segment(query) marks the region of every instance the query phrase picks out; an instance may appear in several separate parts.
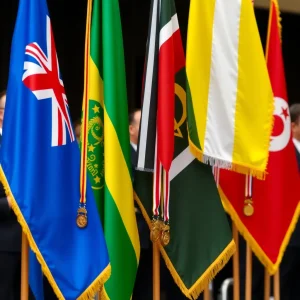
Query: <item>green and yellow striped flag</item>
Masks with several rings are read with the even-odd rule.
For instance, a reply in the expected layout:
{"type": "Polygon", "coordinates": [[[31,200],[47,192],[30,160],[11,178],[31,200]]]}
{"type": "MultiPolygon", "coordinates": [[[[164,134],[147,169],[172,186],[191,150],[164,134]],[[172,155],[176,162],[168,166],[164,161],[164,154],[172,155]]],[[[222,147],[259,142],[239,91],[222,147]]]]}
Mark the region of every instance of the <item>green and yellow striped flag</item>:
{"type": "Polygon", "coordinates": [[[139,260],[140,247],[134,207],[131,171],[129,134],[124,55],[121,24],[118,0],[89,0],[87,14],[85,69],[85,87],[82,116],[81,148],[83,177],[87,170],[94,192],[104,229],[112,270],[112,275],[105,285],[106,296],[113,300],[126,300],[131,298],[139,260]]]}

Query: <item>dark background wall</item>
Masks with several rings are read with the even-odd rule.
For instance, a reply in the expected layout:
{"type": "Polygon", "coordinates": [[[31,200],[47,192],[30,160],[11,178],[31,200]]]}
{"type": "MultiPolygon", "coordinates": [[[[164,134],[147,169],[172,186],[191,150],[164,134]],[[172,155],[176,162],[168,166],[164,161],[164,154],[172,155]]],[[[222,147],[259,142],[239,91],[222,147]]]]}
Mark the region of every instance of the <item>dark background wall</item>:
{"type": "MultiPolygon", "coordinates": [[[[83,88],[83,67],[86,9],[87,0],[47,0],[56,42],[60,66],[73,119],[80,117],[83,88]]],[[[150,0],[119,0],[123,27],[128,95],[130,109],[140,106],[141,83],[145,49],[148,27],[150,0]]],[[[282,13],[283,37],[283,47],[289,98],[290,103],[300,102],[300,15],[282,13]]],[[[0,0],[0,90],[4,89],[7,83],[10,47],[17,10],[18,0],[0,0]]],[[[175,0],[183,38],[186,42],[186,35],[188,18],[189,0],[175,0]]],[[[256,8],[256,15],[263,43],[265,43],[268,23],[268,11],[256,8]]]]}

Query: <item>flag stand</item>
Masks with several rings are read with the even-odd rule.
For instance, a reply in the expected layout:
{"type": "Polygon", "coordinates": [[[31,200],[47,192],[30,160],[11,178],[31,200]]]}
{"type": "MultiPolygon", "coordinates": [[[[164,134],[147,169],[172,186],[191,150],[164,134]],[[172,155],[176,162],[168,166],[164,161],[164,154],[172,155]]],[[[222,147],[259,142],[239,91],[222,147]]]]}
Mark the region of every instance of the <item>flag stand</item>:
{"type": "Polygon", "coordinates": [[[28,265],[29,257],[29,250],[28,241],[26,236],[24,232],[22,232],[22,238],[21,267],[21,291],[20,300],[28,300],[29,290],[29,284],[28,280],[29,274],[29,263],[28,265]]]}
{"type": "Polygon", "coordinates": [[[248,242],[247,244],[246,253],[246,283],[245,296],[245,300],[251,300],[252,298],[252,252],[248,242]]]}
{"type": "Polygon", "coordinates": [[[236,251],[233,256],[233,269],[234,287],[234,300],[239,300],[240,298],[240,288],[239,269],[239,238],[237,229],[234,223],[232,222],[233,237],[236,245],[236,251]]]}
{"type": "Polygon", "coordinates": [[[160,252],[158,242],[156,241],[157,242],[153,242],[153,300],[160,300],[160,252]]]}
{"type": "Polygon", "coordinates": [[[270,276],[267,270],[268,269],[265,269],[264,282],[264,300],[269,300],[270,298],[270,276]]]}

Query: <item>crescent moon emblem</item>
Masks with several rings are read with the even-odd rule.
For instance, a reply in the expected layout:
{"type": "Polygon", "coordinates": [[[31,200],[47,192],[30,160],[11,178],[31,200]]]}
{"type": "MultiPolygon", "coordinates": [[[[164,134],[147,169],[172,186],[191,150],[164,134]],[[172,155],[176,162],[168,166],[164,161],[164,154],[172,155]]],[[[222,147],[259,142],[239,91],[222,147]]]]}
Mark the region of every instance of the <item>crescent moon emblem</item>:
{"type": "Polygon", "coordinates": [[[276,136],[271,136],[270,150],[271,152],[275,152],[283,150],[287,145],[289,142],[291,134],[291,122],[289,114],[285,119],[285,117],[282,113],[283,109],[287,110],[289,109],[288,104],[284,99],[277,97],[274,98],[275,104],[275,109],[273,115],[279,117],[283,122],[284,126],[283,130],[280,135],[276,136]]]}

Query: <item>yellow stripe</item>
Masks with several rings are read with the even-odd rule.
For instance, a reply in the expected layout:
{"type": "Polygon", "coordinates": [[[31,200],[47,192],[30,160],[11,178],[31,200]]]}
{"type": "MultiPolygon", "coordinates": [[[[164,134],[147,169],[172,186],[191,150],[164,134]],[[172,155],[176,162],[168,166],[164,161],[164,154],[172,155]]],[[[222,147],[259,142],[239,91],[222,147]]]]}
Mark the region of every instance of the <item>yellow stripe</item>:
{"type": "Polygon", "coordinates": [[[134,207],[133,190],[131,178],[118,138],[117,134],[109,116],[104,108],[104,131],[105,141],[104,145],[105,151],[105,165],[110,167],[105,168],[105,182],[117,206],[124,225],[133,245],[136,254],[137,262],[139,261],[140,247],[134,207]]]}
{"type": "Polygon", "coordinates": [[[91,56],[90,55],[89,62],[89,75],[88,92],[89,98],[87,99],[91,99],[96,101],[104,108],[103,100],[104,96],[103,91],[103,81],[102,79],[99,71],[91,56]]]}
{"type": "Polygon", "coordinates": [[[253,175],[261,177],[267,165],[271,132],[272,132],[274,104],[273,95],[259,34],[251,1],[247,0],[242,0],[241,10],[239,39],[238,78],[238,84],[235,119],[235,129],[233,155],[233,162],[245,167],[249,167],[253,175]]]}
{"type": "Polygon", "coordinates": [[[300,212],[300,202],[296,208],[293,217],[280,247],[276,262],[274,263],[272,262],[251,234],[240,218],[238,213],[235,210],[230,201],[226,196],[220,186],[219,191],[225,211],[230,215],[237,228],[240,233],[245,239],[249,244],[252,250],[261,262],[267,269],[270,275],[274,275],[277,271],[279,267],[283,257],[286,248],[290,240],[292,234],[297,224],[300,212]]]}
{"type": "MultiPolygon", "coordinates": [[[[215,0],[207,1],[192,0],[190,6],[187,46],[187,53],[186,70],[192,97],[193,108],[195,115],[195,119],[197,127],[200,144],[204,141],[205,135],[207,115],[208,99],[211,63],[212,42],[215,2],[215,0]]],[[[204,145],[202,143],[201,147],[203,150],[204,145]]]]}

